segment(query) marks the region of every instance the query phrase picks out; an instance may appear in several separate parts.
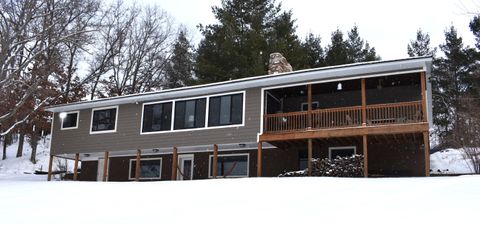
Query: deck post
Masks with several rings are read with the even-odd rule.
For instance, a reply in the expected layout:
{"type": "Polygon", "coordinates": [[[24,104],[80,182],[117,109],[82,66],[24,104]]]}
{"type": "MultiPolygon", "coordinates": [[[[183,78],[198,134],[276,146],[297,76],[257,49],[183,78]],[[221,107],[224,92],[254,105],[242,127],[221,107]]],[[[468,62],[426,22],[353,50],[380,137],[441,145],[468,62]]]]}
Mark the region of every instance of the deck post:
{"type": "Polygon", "coordinates": [[[76,153],[75,155],[74,170],[73,179],[75,182],[78,178],[78,167],[79,157],[79,153],[76,153]]]}
{"type": "Polygon", "coordinates": [[[218,145],[216,144],[214,144],[214,148],[213,161],[212,165],[213,165],[212,177],[215,178],[217,178],[218,170],[218,145]]]}
{"type": "Polygon", "coordinates": [[[308,138],[308,159],[307,163],[308,167],[308,176],[312,176],[312,151],[313,145],[311,137],[309,140],[308,138]]]}
{"type": "Polygon", "coordinates": [[[422,118],[425,123],[427,120],[427,110],[426,93],[426,79],[425,72],[421,72],[421,78],[420,76],[421,82],[421,88],[422,106],[422,111],[423,118],[422,118]]]}
{"type": "Polygon", "coordinates": [[[106,182],[107,181],[108,173],[108,166],[109,156],[109,152],[107,151],[105,151],[104,156],[104,163],[103,167],[104,165],[103,176],[103,182],[106,182]]]}
{"type": "Polygon", "coordinates": [[[50,155],[49,159],[48,172],[47,181],[51,181],[52,175],[53,158],[53,155],[50,155]]]}
{"type": "Polygon", "coordinates": [[[430,176],[430,152],[429,133],[428,131],[424,131],[423,133],[424,145],[424,149],[425,167],[425,176],[430,176]]]}
{"type": "Polygon", "coordinates": [[[258,143],[257,160],[257,177],[261,177],[262,175],[262,141],[259,141],[258,143]]]}
{"type": "Polygon", "coordinates": [[[136,159],[135,176],[135,181],[139,181],[141,173],[141,150],[139,149],[137,149],[136,159]]]}
{"type": "Polygon", "coordinates": [[[363,148],[364,164],[364,177],[368,177],[368,148],[367,135],[363,135],[363,148]]]}
{"type": "Polygon", "coordinates": [[[308,93],[307,100],[308,107],[307,110],[307,128],[310,129],[312,128],[312,86],[313,85],[309,84],[307,86],[308,91],[306,92],[308,93]]]}
{"type": "Polygon", "coordinates": [[[178,164],[177,166],[178,160],[178,151],[177,147],[173,147],[172,162],[172,171],[171,180],[176,180],[177,178],[177,170],[178,164]]]}
{"type": "Polygon", "coordinates": [[[367,122],[366,115],[366,83],[365,78],[362,78],[361,81],[361,89],[362,107],[362,126],[366,126],[367,122]]]}

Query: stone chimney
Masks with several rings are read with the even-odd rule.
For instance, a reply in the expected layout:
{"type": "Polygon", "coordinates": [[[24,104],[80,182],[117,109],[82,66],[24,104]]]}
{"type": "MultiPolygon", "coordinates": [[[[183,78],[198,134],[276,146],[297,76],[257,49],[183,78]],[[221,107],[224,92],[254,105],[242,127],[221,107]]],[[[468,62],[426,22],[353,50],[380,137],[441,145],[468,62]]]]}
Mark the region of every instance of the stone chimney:
{"type": "Polygon", "coordinates": [[[277,74],[286,72],[290,72],[292,71],[292,67],[288,62],[284,56],[280,53],[276,53],[271,53],[270,56],[268,70],[268,74],[277,74]]]}

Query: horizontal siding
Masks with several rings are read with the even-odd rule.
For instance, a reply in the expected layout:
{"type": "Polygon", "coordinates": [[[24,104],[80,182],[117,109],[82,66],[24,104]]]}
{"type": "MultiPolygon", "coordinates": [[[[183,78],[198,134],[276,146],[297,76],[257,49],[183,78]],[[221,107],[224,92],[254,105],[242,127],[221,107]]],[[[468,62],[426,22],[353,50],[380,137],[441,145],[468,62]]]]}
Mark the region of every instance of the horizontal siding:
{"type": "Polygon", "coordinates": [[[113,133],[95,134],[89,134],[91,119],[91,109],[81,110],[79,117],[79,124],[78,129],[68,130],[60,130],[60,120],[56,113],[54,124],[51,149],[52,154],[79,153],[99,152],[108,151],[119,151],[139,149],[166,148],[177,146],[191,146],[235,143],[246,142],[255,142],[260,128],[260,118],[261,92],[260,88],[246,90],[245,107],[245,125],[241,127],[222,128],[166,133],[140,135],[141,123],[142,103],[119,105],[118,117],[117,132],[113,133]]]}

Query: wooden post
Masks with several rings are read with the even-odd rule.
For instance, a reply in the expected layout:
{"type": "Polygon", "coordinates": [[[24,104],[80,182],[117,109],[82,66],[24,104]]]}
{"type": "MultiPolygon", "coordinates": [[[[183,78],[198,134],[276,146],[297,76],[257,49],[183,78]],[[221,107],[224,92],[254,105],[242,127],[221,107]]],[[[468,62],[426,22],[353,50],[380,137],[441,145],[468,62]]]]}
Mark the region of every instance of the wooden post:
{"type": "Polygon", "coordinates": [[[423,118],[422,118],[425,123],[427,120],[427,110],[426,93],[426,79],[425,72],[421,72],[421,78],[420,76],[421,82],[421,88],[422,106],[422,111],[423,118]]]}
{"type": "Polygon", "coordinates": [[[79,157],[79,153],[76,153],[75,156],[74,169],[73,180],[76,181],[78,177],[78,167],[79,157]]]}
{"type": "Polygon", "coordinates": [[[368,177],[368,148],[367,135],[363,135],[363,148],[364,164],[364,177],[368,177]]]}
{"type": "Polygon", "coordinates": [[[171,180],[176,180],[177,178],[178,156],[178,151],[177,147],[173,147],[172,162],[172,171],[171,180]]]}
{"type": "Polygon", "coordinates": [[[218,173],[218,145],[214,144],[214,148],[213,163],[212,162],[213,167],[212,173],[213,178],[216,178],[218,173]]]}
{"type": "Polygon", "coordinates": [[[137,149],[136,159],[135,176],[135,181],[139,181],[141,173],[141,150],[139,149],[137,149]]]}
{"type": "Polygon", "coordinates": [[[307,110],[307,128],[310,129],[312,128],[312,86],[313,85],[309,84],[307,86],[308,91],[306,92],[308,93],[307,100],[308,107],[307,110]]]}
{"type": "Polygon", "coordinates": [[[258,142],[257,160],[257,177],[261,177],[262,175],[262,142],[260,142],[262,141],[258,142]]]}
{"type": "Polygon", "coordinates": [[[361,89],[362,107],[362,126],[366,126],[367,121],[366,116],[366,83],[365,78],[362,78],[361,81],[361,89]]]}
{"type": "Polygon", "coordinates": [[[424,131],[423,134],[424,143],[425,167],[425,176],[430,176],[430,152],[429,133],[428,131],[424,131]]]}
{"type": "Polygon", "coordinates": [[[52,175],[53,158],[53,155],[50,155],[48,168],[48,172],[47,181],[51,181],[52,175]]]}
{"type": "Polygon", "coordinates": [[[311,176],[312,174],[312,147],[313,149],[312,139],[308,139],[308,159],[307,163],[308,167],[308,176],[311,176]]]}
{"type": "Polygon", "coordinates": [[[108,171],[108,165],[109,157],[109,153],[107,150],[104,154],[104,163],[103,178],[102,180],[105,182],[107,181],[108,171]]]}

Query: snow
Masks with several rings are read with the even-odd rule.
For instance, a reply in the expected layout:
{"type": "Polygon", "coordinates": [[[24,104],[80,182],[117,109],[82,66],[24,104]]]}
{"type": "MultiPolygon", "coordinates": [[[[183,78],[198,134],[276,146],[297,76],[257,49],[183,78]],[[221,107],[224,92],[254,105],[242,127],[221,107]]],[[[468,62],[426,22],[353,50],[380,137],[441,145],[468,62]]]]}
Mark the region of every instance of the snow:
{"type": "Polygon", "coordinates": [[[463,151],[462,149],[454,149],[450,148],[448,149],[442,150],[434,153],[430,155],[430,158],[432,174],[469,174],[474,172],[472,163],[464,158],[463,151]]]}

